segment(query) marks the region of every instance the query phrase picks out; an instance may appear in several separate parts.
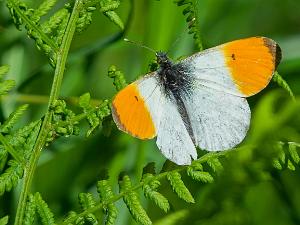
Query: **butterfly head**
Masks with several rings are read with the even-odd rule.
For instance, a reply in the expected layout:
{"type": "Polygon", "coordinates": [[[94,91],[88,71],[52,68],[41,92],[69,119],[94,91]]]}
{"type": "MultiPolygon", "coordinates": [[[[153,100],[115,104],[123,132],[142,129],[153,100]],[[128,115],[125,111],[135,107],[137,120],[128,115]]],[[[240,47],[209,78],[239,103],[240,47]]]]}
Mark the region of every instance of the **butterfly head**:
{"type": "Polygon", "coordinates": [[[171,62],[166,53],[164,52],[158,51],[160,52],[156,52],[157,62],[161,67],[166,67],[167,65],[171,65],[171,62]]]}

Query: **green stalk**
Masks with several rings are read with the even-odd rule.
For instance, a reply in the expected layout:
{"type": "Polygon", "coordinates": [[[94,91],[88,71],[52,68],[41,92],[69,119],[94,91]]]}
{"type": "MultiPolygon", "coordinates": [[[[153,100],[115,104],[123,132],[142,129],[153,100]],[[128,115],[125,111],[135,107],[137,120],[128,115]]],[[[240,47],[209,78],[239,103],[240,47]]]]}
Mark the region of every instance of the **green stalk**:
{"type": "Polygon", "coordinates": [[[50,110],[51,106],[58,97],[60,92],[61,85],[65,68],[66,61],[72,40],[76,29],[76,25],[80,10],[82,9],[83,0],[76,0],[73,9],[72,13],[65,32],[62,43],[59,49],[57,57],[57,65],[55,69],[54,77],[51,90],[47,111],[44,118],[37,140],[34,146],[33,151],[28,164],[25,169],[24,173],[23,184],[22,182],[21,192],[18,204],[16,216],[14,225],[23,225],[24,214],[27,198],[32,181],[33,177],[41,151],[45,144],[50,127],[51,123],[51,112],[50,110]]]}

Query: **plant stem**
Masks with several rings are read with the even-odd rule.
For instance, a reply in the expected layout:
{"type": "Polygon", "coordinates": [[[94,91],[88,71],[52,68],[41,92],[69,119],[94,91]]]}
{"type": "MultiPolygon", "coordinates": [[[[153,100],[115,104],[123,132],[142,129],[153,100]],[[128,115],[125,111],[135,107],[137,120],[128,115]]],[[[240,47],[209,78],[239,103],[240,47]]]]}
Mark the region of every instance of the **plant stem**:
{"type": "Polygon", "coordinates": [[[23,181],[19,200],[17,210],[15,221],[14,225],[22,225],[23,223],[24,214],[27,198],[32,181],[33,177],[41,151],[45,144],[46,140],[50,127],[52,117],[51,114],[51,106],[57,98],[58,98],[62,81],[65,68],[66,61],[70,47],[76,28],[76,24],[82,5],[82,0],[76,0],[74,5],[73,10],[66,29],[64,35],[63,40],[58,52],[57,59],[57,67],[56,65],[52,86],[47,111],[44,118],[40,131],[35,144],[33,148],[33,151],[28,164],[25,168],[23,181]]]}

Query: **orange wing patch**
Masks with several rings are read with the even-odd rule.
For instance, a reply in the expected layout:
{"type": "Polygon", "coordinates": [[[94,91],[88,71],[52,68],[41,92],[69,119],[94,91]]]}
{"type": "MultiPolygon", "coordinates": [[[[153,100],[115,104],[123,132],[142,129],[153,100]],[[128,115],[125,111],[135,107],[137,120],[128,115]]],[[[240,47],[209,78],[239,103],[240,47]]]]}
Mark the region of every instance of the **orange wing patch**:
{"type": "Polygon", "coordinates": [[[140,94],[136,84],[132,83],[117,94],[114,99],[112,105],[114,119],[119,128],[120,129],[138,138],[143,139],[151,139],[156,135],[156,131],[149,111],[142,96],[140,94]]]}
{"type": "Polygon", "coordinates": [[[227,65],[229,67],[233,80],[237,87],[245,96],[249,96],[253,95],[257,93],[267,86],[271,79],[273,75],[275,70],[281,59],[281,52],[279,46],[272,40],[267,38],[261,37],[255,37],[234,41],[223,45],[223,50],[227,65]]]}

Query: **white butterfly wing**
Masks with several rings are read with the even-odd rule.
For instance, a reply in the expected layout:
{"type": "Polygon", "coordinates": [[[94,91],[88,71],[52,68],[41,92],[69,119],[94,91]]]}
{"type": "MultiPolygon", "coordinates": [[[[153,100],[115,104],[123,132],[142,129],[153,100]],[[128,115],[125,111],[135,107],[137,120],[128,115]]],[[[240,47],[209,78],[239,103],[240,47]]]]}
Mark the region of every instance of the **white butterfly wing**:
{"type": "Polygon", "coordinates": [[[203,86],[196,81],[190,91],[182,93],[182,98],[189,117],[196,145],[203,149],[210,151],[219,151],[229,149],[240,143],[245,137],[249,127],[251,114],[249,106],[245,98],[240,97],[229,94],[210,88],[203,86]]]}

